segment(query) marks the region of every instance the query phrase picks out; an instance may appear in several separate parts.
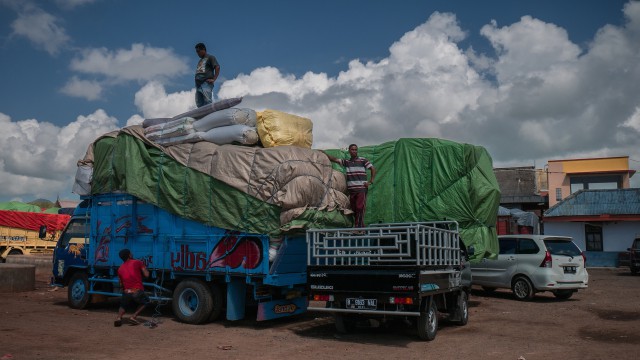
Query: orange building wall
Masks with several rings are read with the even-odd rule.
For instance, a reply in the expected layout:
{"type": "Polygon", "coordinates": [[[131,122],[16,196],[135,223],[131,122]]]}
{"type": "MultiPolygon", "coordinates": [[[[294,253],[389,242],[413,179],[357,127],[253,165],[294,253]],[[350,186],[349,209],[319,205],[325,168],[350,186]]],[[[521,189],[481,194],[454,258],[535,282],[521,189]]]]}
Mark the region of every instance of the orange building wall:
{"type": "Polygon", "coordinates": [[[562,192],[562,200],[571,194],[570,177],[566,174],[578,174],[585,175],[589,174],[618,173],[622,173],[622,188],[630,188],[629,178],[629,156],[622,157],[600,158],[585,159],[551,160],[548,163],[549,208],[553,206],[558,202],[555,189],[560,188],[562,192]]]}

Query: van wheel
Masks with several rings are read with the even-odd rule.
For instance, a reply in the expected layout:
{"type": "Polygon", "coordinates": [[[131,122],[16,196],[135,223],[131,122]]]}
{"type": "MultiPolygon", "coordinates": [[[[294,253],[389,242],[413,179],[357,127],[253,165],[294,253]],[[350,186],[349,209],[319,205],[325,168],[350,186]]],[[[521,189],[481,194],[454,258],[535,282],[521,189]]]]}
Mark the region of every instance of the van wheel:
{"type": "Polygon", "coordinates": [[[194,279],[187,279],[180,282],[175,289],[173,294],[172,305],[173,311],[175,315],[180,321],[191,324],[201,324],[207,321],[212,313],[213,307],[213,301],[212,294],[207,285],[200,280],[194,279]]]}
{"type": "Polygon", "coordinates": [[[221,289],[218,285],[215,284],[210,287],[211,291],[212,299],[212,310],[208,320],[211,322],[216,321],[220,316],[222,312],[224,305],[224,301],[221,289]]]}
{"type": "Polygon", "coordinates": [[[423,308],[418,319],[417,324],[418,335],[420,339],[430,341],[435,339],[437,333],[438,323],[438,318],[437,307],[434,299],[430,298],[425,298],[421,301],[426,304],[421,307],[423,308]]]}
{"type": "Polygon", "coordinates": [[[76,272],[71,278],[68,285],[68,302],[70,307],[76,309],[82,309],[86,308],[90,300],[88,277],[86,273],[82,272],[76,272]]]}
{"type": "Polygon", "coordinates": [[[573,290],[558,290],[553,292],[554,295],[557,299],[566,300],[572,297],[572,296],[574,292],[573,290]]]}
{"type": "Polygon", "coordinates": [[[514,280],[512,286],[512,290],[516,298],[517,299],[523,301],[532,299],[535,293],[532,285],[529,279],[525,277],[521,276],[514,280]]]}

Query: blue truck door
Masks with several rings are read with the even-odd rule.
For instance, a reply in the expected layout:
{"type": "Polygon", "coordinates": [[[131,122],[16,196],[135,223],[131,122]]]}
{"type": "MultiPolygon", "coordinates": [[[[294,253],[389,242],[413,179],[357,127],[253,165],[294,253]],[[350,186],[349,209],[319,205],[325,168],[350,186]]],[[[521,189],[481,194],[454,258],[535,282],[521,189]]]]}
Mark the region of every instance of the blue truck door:
{"type": "Polygon", "coordinates": [[[81,267],[83,268],[87,266],[87,249],[89,241],[89,220],[85,217],[77,217],[71,219],[62,234],[57,244],[54,252],[53,271],[53,276],[61,282],[65,275],[67,270],[72,267],[81,267]]]}

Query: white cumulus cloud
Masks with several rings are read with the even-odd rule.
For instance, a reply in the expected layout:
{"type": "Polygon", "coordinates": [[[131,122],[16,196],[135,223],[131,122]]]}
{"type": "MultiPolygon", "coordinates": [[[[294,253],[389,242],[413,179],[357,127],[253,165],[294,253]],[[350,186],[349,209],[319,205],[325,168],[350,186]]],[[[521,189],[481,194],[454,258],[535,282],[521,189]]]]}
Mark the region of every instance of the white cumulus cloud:
{"type": "Polygon", "coordinates": [[[52,55],[57,55],[62,48],[69,43],[70,38],[65,29],[60,23],[60,19],[43,10],[36,6],[26,3],[18,12],[18,18],[11,23],[14,36],[23,36],[30,40],[35,46],[40,47],[52,55]]]}
{"type": "Polygon", "coordinates": [[[104,48],[94,48],[82,50],[80,54],[71,61],[71,69],[79,73],[103,76],[108,79],[116,82],[123,81],[140,81],[144,82],[154,80],[161,81],[188,73],[186,59],[174,53],[172,49],[152,47],[141,44],[132,44],[131,49],[118,49],[114,51],[104,48]]]}
{"type": "Polygon", "coordinates": [[[97,137],[118,127],[118,120],[107,115],[105,111],[100,109],[91,114],[84,116],[78,116],[76,120],[63,127],[58,127],[48,122],[31,119],[14,121],[7,115],[0,113],[0,126],[3,130],[0,134],[0,181],[3,185],[0,189],[0,198],[22,199],[27,202],[39,197],[54,198],[56,194],[69,193],[72,185],[75,173],[77,160],[83,158],[89,144],[94,141],[97,137]]]}
{"type": "Polygon", "coordinates": [[[95,100],[101,97],[103,88],[101,84],[95,81],[82,80],[74,76],[61,88],[61,92],[70,96],[84,98],[88,100],[95,100]]]}

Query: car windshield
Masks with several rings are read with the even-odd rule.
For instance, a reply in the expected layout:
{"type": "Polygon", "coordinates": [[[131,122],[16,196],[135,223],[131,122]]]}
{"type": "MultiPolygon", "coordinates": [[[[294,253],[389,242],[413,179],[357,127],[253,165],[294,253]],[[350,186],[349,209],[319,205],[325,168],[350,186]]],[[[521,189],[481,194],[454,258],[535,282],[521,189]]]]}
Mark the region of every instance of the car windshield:
{"type": "Polygon", "coordinates": [[[556,239],[545,239],[544,242],[549,252],[553,255],[577,256],[581,254],[580,249],[571,241],[556,239]]]}

